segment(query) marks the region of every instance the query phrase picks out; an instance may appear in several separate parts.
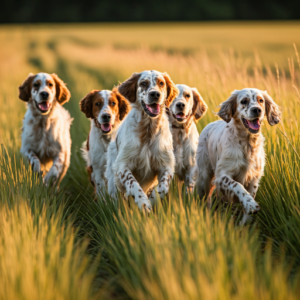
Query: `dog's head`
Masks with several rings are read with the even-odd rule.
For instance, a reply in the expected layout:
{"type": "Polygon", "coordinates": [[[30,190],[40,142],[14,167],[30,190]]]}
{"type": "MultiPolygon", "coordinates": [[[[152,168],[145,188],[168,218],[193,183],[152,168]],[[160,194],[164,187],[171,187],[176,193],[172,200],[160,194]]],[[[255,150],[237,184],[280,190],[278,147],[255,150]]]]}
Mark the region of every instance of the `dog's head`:
{"type": "Polygon", "coordinates": [[[136,104],[144,110],[147,115],[151,118],[156,118],[161,114],[163,110],[162,108],[165,106],[169,107],[172,102],[178,94],[177,88],[167,73],[163,73],[156,71],[153,70],[149,71],[144,71],[140,73],[135,73],[128,79],[119,86],[119,92],[131,102],[136,104]]]}
{"type": "Polygon", "coordinates": [[[87,118],[95,119],[96,126],[100,128],[104,134],[109,134],[118,122],[122,121],[130,110],[130,104],[118,91],[116,87],[112,91],[106,90],[98,91],[100,90],[93,90],[83,98],[80,102],[80,108],[82,112],[84,112],[87,118]]]}
{"type": "Polygon", "coordinates": [[[186,123],[190,117],[194,117],[195,121],[197,121],[205,114],[207,110],[207,106],[203,99],[196,88],[190,88],[189,86],[182,84],[177,84],[176,86],[178,89],[179,93],[170,106],[170,113],[175,120],[179,123],[186,123]]]}
{"type": "Polygon", "coordinates": [[[39,73],[37,74],[29,74],[27,78],[19,88],[19,98],[24,101],[32,103],[32,108],[41,114],[44,115],[48,114],[51,110],[56,101],[62,105],[70,99],[70,92],[67,88],[65,84],[56,74],[39,73]]]}
{"type": "Polygon", "coordinates": [[[278,105],[274,102],[270,95],[266,91],[262,91],[258,89],[252,88],[246,88],[242,90],[237,90],[233,91],[230,97],[224,102],[221,105],[220,112],[219,110],[218,114],[221,118],[228,123],[232,118],[234,118],[241,121],[244,126],[249,132],[254,134],[259,132],[264,116],[266,116],[269,124],[272,126],[278,124],[281,119],[281,112],[278,105]]]}

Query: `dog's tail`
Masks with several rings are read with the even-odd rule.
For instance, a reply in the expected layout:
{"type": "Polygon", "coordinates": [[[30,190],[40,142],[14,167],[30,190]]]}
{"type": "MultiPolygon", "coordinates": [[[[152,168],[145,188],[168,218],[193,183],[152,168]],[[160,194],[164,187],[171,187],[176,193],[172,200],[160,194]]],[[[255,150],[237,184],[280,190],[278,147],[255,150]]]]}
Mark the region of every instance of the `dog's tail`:
{"type": "Polygon", "coordinates": [[[84,141],[82,145],[82,148],[79,150],[81,150],[81,154],[86,163],[86,164],[89,168],[90,164],[90,159],[88,153],[87,145],[87,141],[84,141]]]}

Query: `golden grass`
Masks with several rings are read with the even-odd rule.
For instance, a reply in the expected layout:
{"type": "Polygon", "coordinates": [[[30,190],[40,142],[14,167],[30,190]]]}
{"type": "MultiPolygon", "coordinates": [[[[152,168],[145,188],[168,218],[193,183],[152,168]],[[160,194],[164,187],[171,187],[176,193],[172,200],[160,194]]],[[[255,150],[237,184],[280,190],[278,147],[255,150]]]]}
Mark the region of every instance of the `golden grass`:
{"type": "Polygon", "coordinates": [[[0,161],[0,299],[82,299],[93,297],[101,285],[101,296],[140,299],[296,299],[298,295],[300,257],[299,253],[300,241],[299,121],[300,109],[300,62],[297,50],[300,46],[300,22],[265,23],[121,24],[111,24],[19,26],[0,26],[0,144],[6,145],[0,161]],[[247,87],[266,89],[283,110],[283,122],[272,128],[266,122],[262,132],[266,138],[267,166],[257,198],[262,208],[252,228],[240,228],[235,225],[235,218],[229,219],[233,211],[221,209],[208,213],[198,199],[180,199],[176,183],[172,189],[171,205],[157,207],[156,212],[146,219],[133,208],[108,206],[93,201],[92,192],[79,150],[89,131],[89,122],[79,110],[79,100],[92,89],[111,88],[127,78],[131,73],[145,69],[167,71],[175,82],[197,87],[209,107],[209,111],[197,126],[200,132],[208,123],[217,119],[214,112],[219,104],[227,98],[232,90],[247,87]],[[72,94],[71,101],[65,105],[75,119],[71,128],[72,142],[71,166],[59,192],[45,188],[40,179],[32,174],[27,162],[24,163],[19,153],[22,121],[25,111],[25,104],[19,100],[17,88],[29,73],[38,71],[55,72],[68,84],[72,94]],[[96,258],[100,250],[103,258],[100,265],[95,261],[95,269],[90,269],[88,254],[96,258]],[[71,216],[80,232],[74,233],[67,220],[71,216]],[[91,243],[87,252],[82,234],[89,236],[91,243]],[[73,242],[76,238],[84,244],[73,242]]]}

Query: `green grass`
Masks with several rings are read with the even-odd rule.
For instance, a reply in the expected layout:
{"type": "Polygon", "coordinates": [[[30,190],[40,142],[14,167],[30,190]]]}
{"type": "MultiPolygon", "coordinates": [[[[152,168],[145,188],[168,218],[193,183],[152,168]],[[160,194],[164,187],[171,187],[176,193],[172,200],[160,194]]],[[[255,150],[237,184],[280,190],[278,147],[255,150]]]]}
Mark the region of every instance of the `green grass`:
{"type": "Polygon", "coordinates": [[[300,22],[288,23],[218,23],[204,24],[84,25],[2,26],[0,32],[0,141],[2,145],[0,163],[0,299],[246,299],[299,299],[300,237],[299,124],[300,106],[300,63],[296,48],[300,49],[300,22]],[[79,110],[79,100],[92,89],[111,88],[127,78],[134,72],[146,69],[166,70],[175,82],[197,87],[209,107],[209,111],[198,125],[199,131],[216,119],[214,112],[217,106],[229,96],[232,90],[251,86],[266,90],[283,109],[283,122],[272,128],[266,123],[263,128],[267,157],[265,173],[258,192],[257,200],[262,208],[251,226],[239,227],[240,207],[216,203],[211,211],[198,197],[180,196],[177,179],[173,180],[169,202],[166,198],[154,208],[154,212],[148,216],[141,214],[131,200],[127,203],[120,199],[116,206],[106,195],[107,204],[94,201],[93,190],[88,180],[84,163],[80,155],[80,147],[89,132],[89,122],[79,110]],[[32,173],[29,165],[20,155],[22,121],[26,108],[17,96],[17,88],[29,72],[55,72],[66,82],[72,94],[71,101],[65,105],[74,119],[71,129],[72,143],[71,165],[59,191],[43,185],[40,177],[32,173]]]}

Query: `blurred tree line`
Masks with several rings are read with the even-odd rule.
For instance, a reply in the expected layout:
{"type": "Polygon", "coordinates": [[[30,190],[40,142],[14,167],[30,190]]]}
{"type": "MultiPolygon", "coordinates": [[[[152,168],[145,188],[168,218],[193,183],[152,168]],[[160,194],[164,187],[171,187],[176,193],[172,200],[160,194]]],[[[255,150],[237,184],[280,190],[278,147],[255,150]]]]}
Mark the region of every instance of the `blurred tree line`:
{"type": "Polygon", "coordinates": [[[283,19],[300,19],[300,0],[207,0],[165,0],[161,1],[155,0],[132,0],[128,1],[122,0],[53,0],[48,2],[39,0],[2,0],[0,7],[0,23],[43,22],[107,22],[130,21],[190,21],[213,20],[260,20],[283,19]]]}

